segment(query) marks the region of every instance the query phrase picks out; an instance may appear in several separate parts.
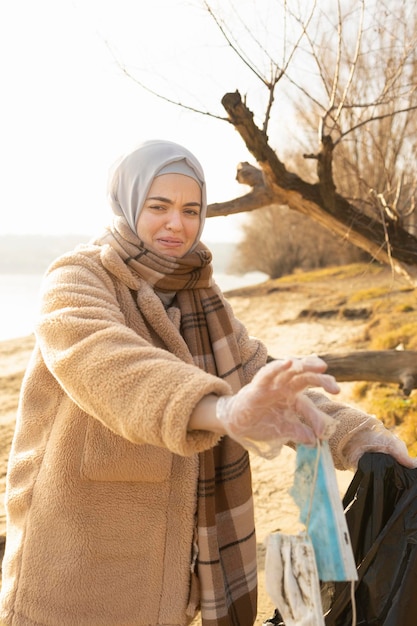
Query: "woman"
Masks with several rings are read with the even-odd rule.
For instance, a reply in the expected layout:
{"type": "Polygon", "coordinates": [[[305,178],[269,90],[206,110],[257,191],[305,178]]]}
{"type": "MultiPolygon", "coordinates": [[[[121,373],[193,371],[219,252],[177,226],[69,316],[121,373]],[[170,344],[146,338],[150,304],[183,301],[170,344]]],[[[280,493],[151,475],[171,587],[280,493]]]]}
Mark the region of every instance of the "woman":
{"type": "Polygon", "coordinates": [[[110,227],[93,243],[78,247],[52,264],[45,277],[40,318],[36,330],[36,346],[24,378],[8,472],[7,501],[8,522],[0,616],[8,626],[81,626],[186,625],[200,608],[204,625],[252,625],[256,614],[256,553],[248,449],[273,457],[285,442],[314,444],[317,437],[329,438],[337,467],[352,467],[359,455],[355,441],[368,447],[393,451],[405,464],[412,462],[401,443],[381,428],[374,436],[375,420],[363,413],[332,402],[316,392],[303,392],[308,387],[320,387],[334,394],[339,390],[333,378],[325,374],[325,364],[315,357],[268,363],[266,347],[248,336],[211,278],[211,254],[200,241],[206,213],[205,179],[200,164],[188,150],[172,142],[150,140],[119,160],[110,176],[110,200],[115,217],[110,227]]]}

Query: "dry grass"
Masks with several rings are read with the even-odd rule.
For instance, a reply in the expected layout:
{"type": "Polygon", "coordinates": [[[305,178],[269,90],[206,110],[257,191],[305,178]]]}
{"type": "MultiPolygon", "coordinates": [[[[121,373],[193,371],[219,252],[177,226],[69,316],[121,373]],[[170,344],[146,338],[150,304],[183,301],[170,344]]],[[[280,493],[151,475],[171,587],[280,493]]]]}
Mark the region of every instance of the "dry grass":
{"type": "Polygon", "coordinates": [[[379,416],[386,427],[393,430],[407,445],[410,455],[417,456],[417,395],[415,391],[410,397],[405,396],[397,386],[391,385],[383,385],[375,383],[358,383],[353,390],[353,397],[366,410],[379,416]]]}

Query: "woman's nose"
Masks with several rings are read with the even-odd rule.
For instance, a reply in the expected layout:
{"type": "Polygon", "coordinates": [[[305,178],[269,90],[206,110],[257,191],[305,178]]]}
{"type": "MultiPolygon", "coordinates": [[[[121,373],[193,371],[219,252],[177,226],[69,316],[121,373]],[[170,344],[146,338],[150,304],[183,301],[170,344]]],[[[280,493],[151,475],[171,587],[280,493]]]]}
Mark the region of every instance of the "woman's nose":
{"type": "Polygon", "coordinates": [[[167,223],[167,227],[173,230],[181,230],[182,228],[182,221],[180,213],[177,211],[171,211],[168,216],[167,223]]]}

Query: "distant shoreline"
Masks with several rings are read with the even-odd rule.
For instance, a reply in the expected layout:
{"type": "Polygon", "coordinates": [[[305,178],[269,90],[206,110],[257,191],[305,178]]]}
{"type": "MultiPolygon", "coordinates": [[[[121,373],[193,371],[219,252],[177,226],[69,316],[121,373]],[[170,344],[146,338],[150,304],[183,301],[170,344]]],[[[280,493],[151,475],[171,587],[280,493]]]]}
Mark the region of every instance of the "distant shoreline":
{"type": "MultiPolygon", "coordinates": [[[[27,335],[31,333],[37,320],[39,307],[39,291],[42,283],[43,273],[0,273],[0,291],[2,302],[7,302],[7,306],[0,307],[0,341],[27,335]]],[[[266,276],[258,272],[239,276],[232,275],[215,270],[215,280],[226,294],[229,291],[256,284],[265,280],[266,276]]]]}
{"type": "MultiPolygon", "coordinates": [[[[54,259],[75,248],[78,244],[87,243],[92,239],[92,235],[80,234],[56,235],[11,235],[0,235],[0,274],[43,274],[54,259]]],[[[236,248],[236,244],[232,242],[215,242],[207,241],[206,244],[213,253],[213,264],[217,272],[227,273],[231,260],[236,248]]]]}

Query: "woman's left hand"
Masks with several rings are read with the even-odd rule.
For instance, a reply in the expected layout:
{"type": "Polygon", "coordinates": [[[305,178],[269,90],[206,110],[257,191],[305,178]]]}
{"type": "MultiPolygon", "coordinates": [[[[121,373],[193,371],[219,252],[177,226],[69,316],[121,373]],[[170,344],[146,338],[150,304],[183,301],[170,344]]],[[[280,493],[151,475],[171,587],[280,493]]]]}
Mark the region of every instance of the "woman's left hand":
{"type": "Polygon", "coordinates": [[[348,442],[343,448],[342,453],[345,462],[345,466],[356,470],[360,458],[366,452],[377,452],[387,454],[391,456],[399,463],[404,466],[412,469],[417,468],[417,458],[411,457],[408,453],[407,447],[404,441],[403,441],[386,428],[380,420],[373,416],[369,416],[369,418],[358,428],[357,433],[353,432],[348,442]]]}

